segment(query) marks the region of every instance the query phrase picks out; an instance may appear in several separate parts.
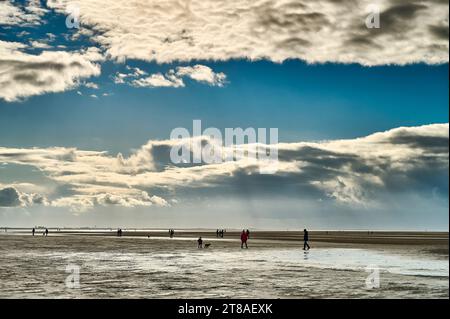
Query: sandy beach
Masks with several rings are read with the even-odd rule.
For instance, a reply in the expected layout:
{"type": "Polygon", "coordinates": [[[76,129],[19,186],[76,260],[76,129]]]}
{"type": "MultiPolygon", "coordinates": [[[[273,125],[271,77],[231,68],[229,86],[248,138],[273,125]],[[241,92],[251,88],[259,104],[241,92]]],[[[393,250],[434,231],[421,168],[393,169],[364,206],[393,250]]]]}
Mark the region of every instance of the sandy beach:
{"type": "Polygon", "coordinates": [[[258,298],[448,298],[448,233],[406,232],[310,232],[311,251],[303,252],[302,232],[264,231],[251,231],[248,249],[241,249],[237,231],[226,231],[224,238],[216,238],[215,230],[175,230],[175,237],[170,239],[166,230],[144,230],[124,229],[123,237],[116,237],[116,230],[51,229],[48,237],[43,236],[40,229],[33,238],[29,229],[9,229],[0,236],[0,297],[5,298],[258,298]],[[66,281],[72,267],[79,267],[80,285],[75,288],[67,286],[66,281]],[[368,287],[366,283],[368,276],[375,271],[379,271],[379,288],[368,287]],[[198,235],[211,245],[206,249],[198,249],[196,243],[198,235]]]}

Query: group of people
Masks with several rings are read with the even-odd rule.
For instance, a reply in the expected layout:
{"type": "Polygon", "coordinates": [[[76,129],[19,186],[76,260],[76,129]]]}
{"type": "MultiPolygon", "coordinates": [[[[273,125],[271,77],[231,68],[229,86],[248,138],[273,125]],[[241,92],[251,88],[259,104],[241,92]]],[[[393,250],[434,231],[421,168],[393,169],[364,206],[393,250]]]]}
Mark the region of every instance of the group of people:
{"type": "MultiPolygon", "coordinates": [[[[250,237],[250,232],[247,228],[247,230],[242,230],[242,232],[240,236],[241,242],[241,249],[245,248],[248,249],[248,246],[247,242],[250,237]]],[[[307,230],[308,229],[304,229],[303,242],[304,240],[303,250],[310,250],[310,247],[308,242],[309,240],[309,234],[307,230]]],[[[197,241],[198,245],[198,248],[203,248],[203,241],[202,237],[199,237],[197,241]]],[[[216,232],[218,238],[220,233],[218,229],[216,232]]],[[[223,238],[223,233],[222,236],[223,238]]]]}
{"type": "MultiPolygon", "coordinates": [[[[241,249],[245,248],[248,249],[248,247],[247,242],[250,237],[250,233],[249,229],[245,230],[242,230],[242,232],[240,236],[241,242],[241,249]]],[[[310,250],[309,241],[309,234],[307,230],[308,229],[304,229],[303,242],[304,240],[303,250],[310,250]]],[[[220,230],[218,228],[216,231],[216,236],[219,237],[223,238],[224,234],[226,231],[223,229],[220,230]]],[[[203,248],[203,241],[202,237],[199,237],[197,241],[198,245],[198,248],[203,248]]],[[[171,239],[173,237],[175,233],[174,229],[169,229],[169,235],[171,239]]],[[[122,230],[120,227],[117,231],[117,236],[120,237],[122,236],[122,230]]],[[[43,233],[44,236],[48,236],[49,232],[48,228],[47,227],[43,233]]],[[[32,231],[32,236],[35,236],[36,230],[33,226],[32,231]]]]}
{"type": "MultiPolygon", "coordinates": [[[[47,227],[43,233],[43,236],[48,236],[49,230],[48,232],[48,228],[47,227]]],[[[35,236],[36,230],[34,226],[32,229],[32,236],[35,236]]]]}
{"type": "Polygon", "coordinates": [[[222,238],[224,237],[224,233],[226,233],[226,230],[222,229],[217,229],[216,232],[216,237],[219,238],[219,237],[222,238]]]}

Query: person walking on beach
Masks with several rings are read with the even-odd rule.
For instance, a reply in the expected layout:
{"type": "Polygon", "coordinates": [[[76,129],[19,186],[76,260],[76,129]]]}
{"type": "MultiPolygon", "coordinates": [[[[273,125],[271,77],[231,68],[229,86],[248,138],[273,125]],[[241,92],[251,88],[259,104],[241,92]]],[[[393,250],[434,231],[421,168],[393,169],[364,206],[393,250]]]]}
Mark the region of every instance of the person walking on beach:
{"type": "Polygon", "coordinates": [[[250,232],[248,228],[246,231],[247,238],[248,240],[250,236],[250,232]]]}
{"type": "Polygon", "coordinates": [[[248,249],[247,242],[248,237],[246,232],[244,229],[241,234],[241,249],[243,249],[245,244],[245,248],[248,249]]]}
{"type": "Polygon", "coordinates": [[[33,226],[32,231],[32,236],[35,236],[35,229],[33,226]]]}
{"type": "Polygon", "coordinates": [[[304,245],[303,250],[306,250],[306,246],[309,251],[310,247],[308,243],[309,239],[309,235],[307,229],[304,229],[304,245]]]}
{"type": "Polygon", "coordinates": [[[198,244],[198,248],[203,248],[203,242],[202,237],[199,237],[198,242],[197,240],[198,244]]]}

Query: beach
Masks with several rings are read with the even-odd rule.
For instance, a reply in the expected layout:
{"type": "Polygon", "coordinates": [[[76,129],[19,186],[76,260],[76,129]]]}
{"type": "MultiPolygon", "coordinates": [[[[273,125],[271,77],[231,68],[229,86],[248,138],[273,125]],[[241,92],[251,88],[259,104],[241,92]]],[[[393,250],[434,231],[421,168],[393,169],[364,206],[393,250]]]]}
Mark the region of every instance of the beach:
{"type": "Polygon", "coordinates": [[[7,298],[449,298],[448,232],[422,232],[310,231],[311,250],[303,251],[302,231],[250,231],[249,249],[240,249],[239,230],[227,230],[223,238],[217,238],[215,229],[175,229],[175,236],[169,239],[168,230],[158,229],[123,229],[123,237],[116,237],[116,229],[50,229],[48,238],[42,235],[42,229],[38,229],[34,238],[30,229],[10,229],[0,234],[0,298],[7,298]],[[73,272],[73,268],[79,270],[79,285],[74,287],[67,284],[67,279],[73,272]],[[198,250],[196,239],[200,236],[211,246],[198,250]]]}

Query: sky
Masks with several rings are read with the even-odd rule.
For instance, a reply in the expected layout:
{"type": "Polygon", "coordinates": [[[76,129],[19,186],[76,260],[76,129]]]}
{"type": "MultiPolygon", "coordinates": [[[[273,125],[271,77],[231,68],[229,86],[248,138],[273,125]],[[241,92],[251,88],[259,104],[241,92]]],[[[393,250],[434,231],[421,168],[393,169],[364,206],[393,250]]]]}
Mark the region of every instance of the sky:
{"type": "MultiPolygon", "coordinates": [[[[448,3],[444,1],[335,1],[327,0],[195,1],[72,1],[55,0],[51,1],[0,1],[0,226],[18,226],[195,227],[281,229],[363,229],[448,230],[448,3]],[[193,120],[201,120],[202,128],[214,127],[223,133],[226,128],[278,128],[278,170],[272,174],[260,174],[261,164],[242,159],[232,162],[193,165],[173,163],[169,157],[171,147],[190,144],[192,140],[170,140],[171,131],[179,126],[193,133],[193,120]],[[380,28],[366,28],[366,18],[379,11],[380,28]]],[[[205,145],[215,145],[208,135],[200,138],[205,145]]]]}

